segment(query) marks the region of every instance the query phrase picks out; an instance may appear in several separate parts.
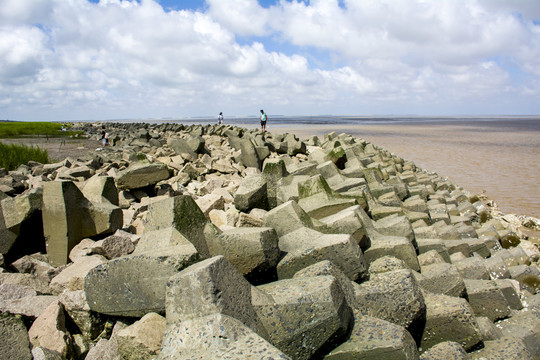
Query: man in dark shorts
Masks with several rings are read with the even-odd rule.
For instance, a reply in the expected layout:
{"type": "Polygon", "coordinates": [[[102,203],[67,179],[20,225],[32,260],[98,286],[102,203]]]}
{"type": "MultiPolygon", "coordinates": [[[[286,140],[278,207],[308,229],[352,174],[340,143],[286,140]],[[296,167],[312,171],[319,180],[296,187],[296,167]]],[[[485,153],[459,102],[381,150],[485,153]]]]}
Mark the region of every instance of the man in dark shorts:
{"type": "Polygon", "coordinates": [[[261,109],[260,111],[261,113],[260,117],[261,131],[266,131],[266,128],[267,116],[264,111],[264,110],[261,109]]]}

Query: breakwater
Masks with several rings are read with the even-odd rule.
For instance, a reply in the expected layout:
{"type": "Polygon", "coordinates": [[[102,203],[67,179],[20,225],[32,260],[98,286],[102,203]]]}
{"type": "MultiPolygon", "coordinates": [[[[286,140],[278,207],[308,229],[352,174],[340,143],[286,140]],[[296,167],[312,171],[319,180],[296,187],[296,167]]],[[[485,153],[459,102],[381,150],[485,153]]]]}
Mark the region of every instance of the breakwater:
{"type": "MultiPolygon", "coordinates": [[[[14,356],[31,358],[30,351],[69,358],[97,359],[106,357],[176,359],[305,359],[392,356],[406,359],[464,357],[488,357],[502,352],[535,359],[540,353],[531,336],[537,337],[540,320],[538,249],[536,243],[520,232],[520,226],[537,227],[536,218],[520,218],[495,212],[483,199],[452,182],[360,138],[344,134],[331,133],[302,140],[291,134],[272,134],[230,126],[166,124],[117,124],[106,124],[112,143],[82,159],[69,159],[48,165],[33,163],[3,175],[2,216],[2,322],[4,339],[17,339],[17,346],[4,346],[14,356]]],[[[102,124],[76,124],[97,142],[102,124]]]]}

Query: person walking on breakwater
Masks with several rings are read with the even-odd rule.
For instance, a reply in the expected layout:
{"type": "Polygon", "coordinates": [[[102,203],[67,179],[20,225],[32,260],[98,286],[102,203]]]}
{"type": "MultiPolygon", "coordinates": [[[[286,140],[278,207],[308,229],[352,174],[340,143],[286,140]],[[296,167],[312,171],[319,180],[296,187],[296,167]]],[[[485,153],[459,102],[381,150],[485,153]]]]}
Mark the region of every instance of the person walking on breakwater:
{"type": "Polygon", "coordinates": [[[260,111],[261,113],[260,117],[261,131],[265,132],[266,130],[267,116],[264,111],[264,110],[261,109],[260,111]]]}
{"type": "Polygon", "coordinates": [[[218,125],[222,125],[223,123],[223,116],[222,112],[220,112],[218,118],[218,125]]]}
{"type": "Polygon", "coordinates": [[[109,135],[105,129],[105,126],[102,126],[101,138],[102,146],[104,147],[108,145],[109,143],[109,135]]]}

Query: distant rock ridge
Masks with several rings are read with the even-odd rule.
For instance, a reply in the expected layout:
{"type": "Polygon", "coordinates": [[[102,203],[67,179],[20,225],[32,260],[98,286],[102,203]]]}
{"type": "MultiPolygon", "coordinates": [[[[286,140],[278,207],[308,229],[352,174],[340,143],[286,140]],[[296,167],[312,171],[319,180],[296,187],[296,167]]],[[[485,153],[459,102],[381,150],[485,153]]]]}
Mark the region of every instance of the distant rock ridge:
{"type": "Polygon", "coordinates": [[[68,158],[54,164],[30,163],[10,172],[0,171],[0,354],[10,359],[277,359],[540,359],[540,241],[522,228],[540,230],[540,219],[500,213],[494,203],[363,139],[336,133],[300,140],[292,134],[275,134],[231,126],[129,123],[77,123],[73,125],[98,143],[103,124],[110,135],[110,145],[88,153],[83,159],[68,158]]]}

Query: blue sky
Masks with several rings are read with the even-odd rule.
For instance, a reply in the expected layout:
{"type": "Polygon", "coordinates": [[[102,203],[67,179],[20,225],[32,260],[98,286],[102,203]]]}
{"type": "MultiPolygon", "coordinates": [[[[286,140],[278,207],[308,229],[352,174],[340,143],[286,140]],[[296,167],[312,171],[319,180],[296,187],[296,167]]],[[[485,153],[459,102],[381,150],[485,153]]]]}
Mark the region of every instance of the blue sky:
{"type": "Polygon", "coordinates": [[[89,120],[159,118],[177,118],[193,116],[213,116],[221,111],[228,116],[254,115],[262,107],[272,114],[297,115],[376,115],[399,114],[435,115],[477,115],[540,114],[540,0],[399,0],[211,0],[201,1],[185,0],[1,0],[0,14],[0,118],[19,120],[89,120]]]}

